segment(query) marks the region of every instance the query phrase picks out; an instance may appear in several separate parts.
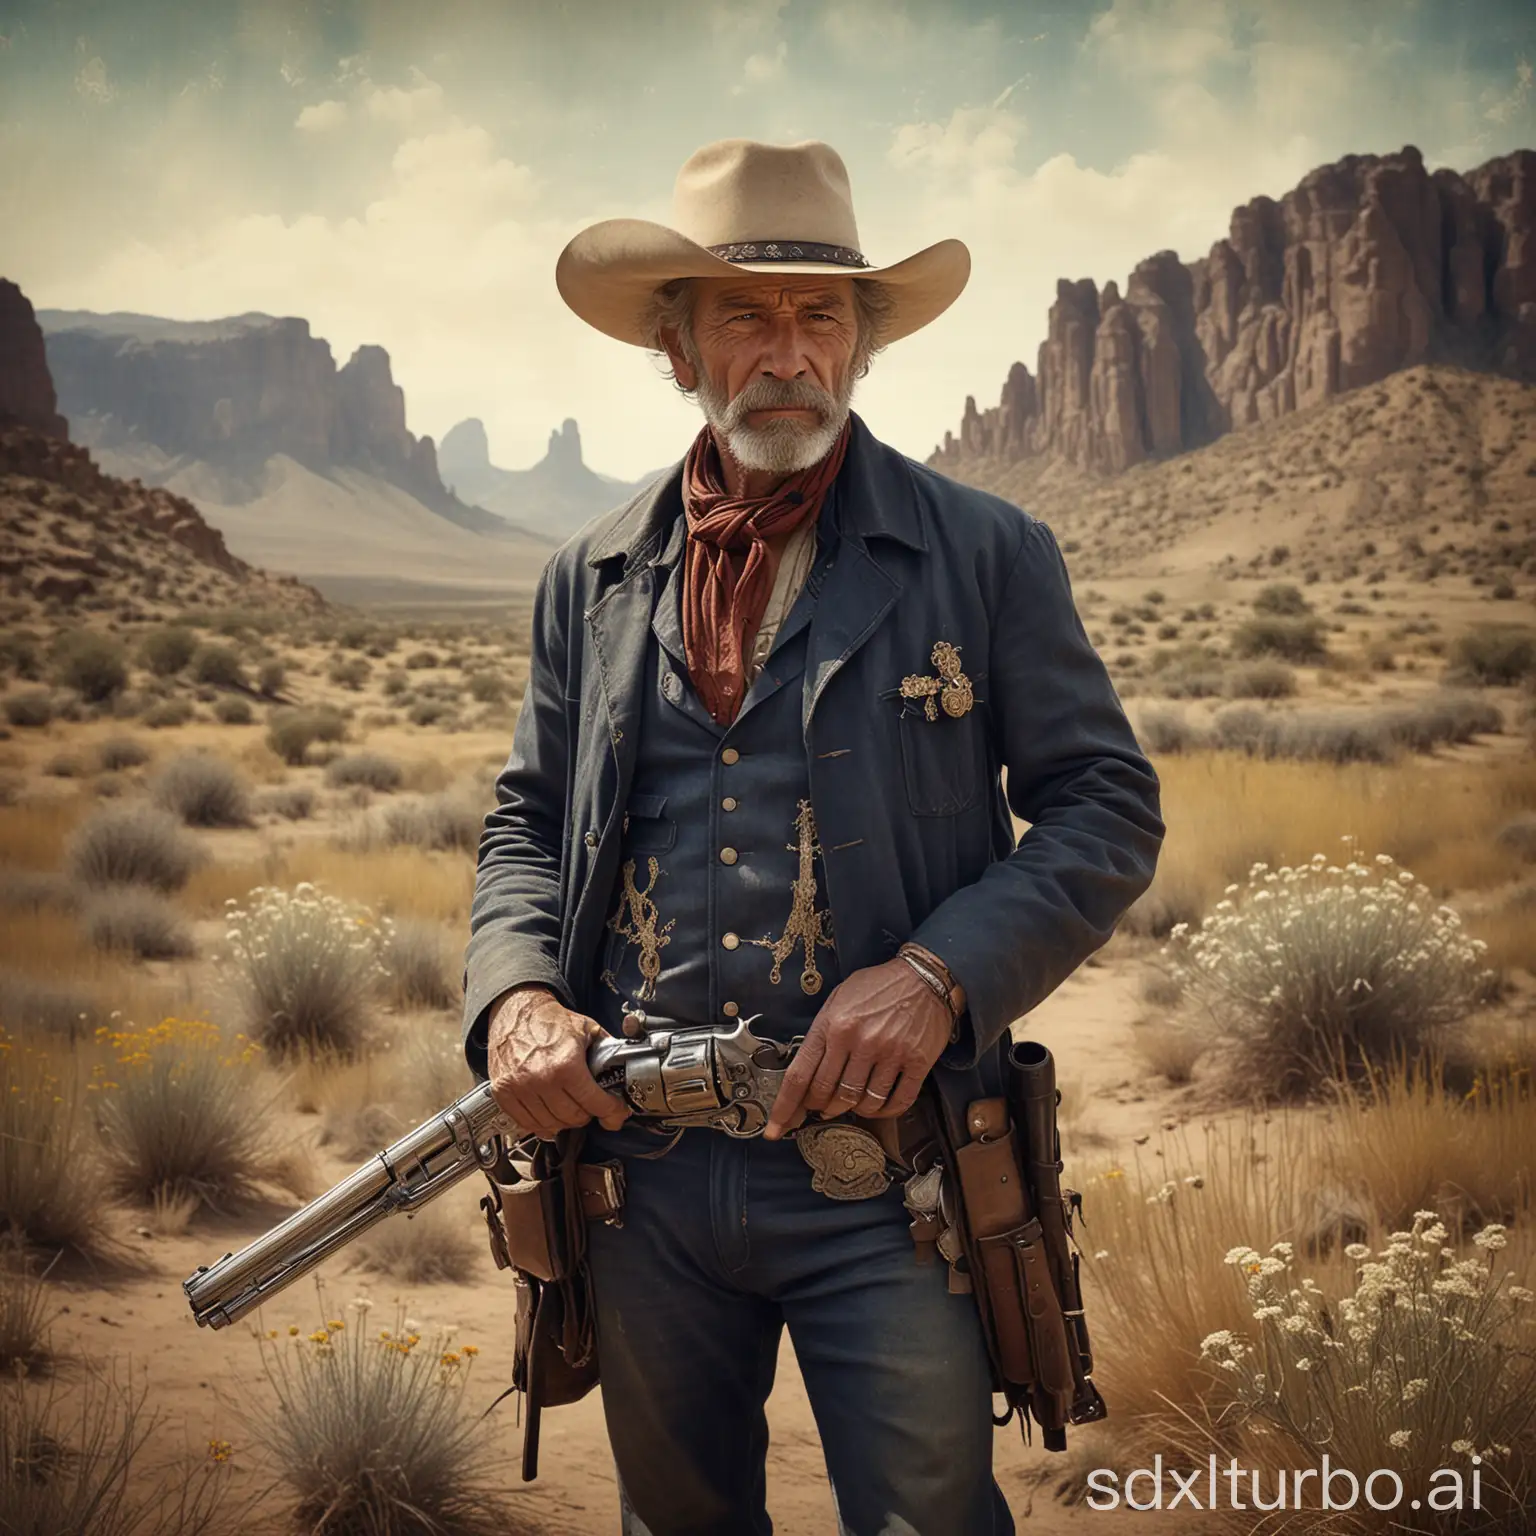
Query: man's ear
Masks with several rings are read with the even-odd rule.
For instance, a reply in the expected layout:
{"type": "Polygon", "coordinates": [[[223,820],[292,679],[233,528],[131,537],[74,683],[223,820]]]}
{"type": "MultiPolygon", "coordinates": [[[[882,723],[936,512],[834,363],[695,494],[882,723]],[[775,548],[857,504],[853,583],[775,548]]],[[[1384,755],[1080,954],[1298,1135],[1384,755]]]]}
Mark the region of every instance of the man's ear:
{"type": "Polygon", "coordinates": [[[666,354],[674,377],[681,388],[686,391],[692,391],[698,383],[697,373],[682,348],[678,334],[670,329],[662,329],[659,338],[666,354]]]}

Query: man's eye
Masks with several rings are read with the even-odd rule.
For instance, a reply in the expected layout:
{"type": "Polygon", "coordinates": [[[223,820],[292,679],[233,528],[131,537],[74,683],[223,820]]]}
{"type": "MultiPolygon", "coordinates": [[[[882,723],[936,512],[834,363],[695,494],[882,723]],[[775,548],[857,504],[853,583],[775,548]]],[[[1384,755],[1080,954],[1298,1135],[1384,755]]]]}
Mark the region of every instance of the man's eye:
{"type": "Polygon", "coordinates": [[[728,317],[732,322],[740,320],[752,320],[757,318],[756,312],[739,312],[728,317]]]}

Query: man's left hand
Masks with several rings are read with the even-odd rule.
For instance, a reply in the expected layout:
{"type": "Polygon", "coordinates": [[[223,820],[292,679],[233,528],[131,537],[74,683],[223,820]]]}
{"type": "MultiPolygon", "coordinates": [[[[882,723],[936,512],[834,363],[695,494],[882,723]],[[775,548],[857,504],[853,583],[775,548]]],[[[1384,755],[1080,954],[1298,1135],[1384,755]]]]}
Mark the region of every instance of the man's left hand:
{"type": "Polygon", "coordinates": [[[912,1106],[927,1075],[950,1040],[953,1019],[945,1004],[901,958],[854,972],[831,992],[788,1069],[771,1111],[764,1137],[775,1140],[800,1123],[811,1110],[833,1116],[852,1111],[865,1118],[897,1117],[912,1106]]]}

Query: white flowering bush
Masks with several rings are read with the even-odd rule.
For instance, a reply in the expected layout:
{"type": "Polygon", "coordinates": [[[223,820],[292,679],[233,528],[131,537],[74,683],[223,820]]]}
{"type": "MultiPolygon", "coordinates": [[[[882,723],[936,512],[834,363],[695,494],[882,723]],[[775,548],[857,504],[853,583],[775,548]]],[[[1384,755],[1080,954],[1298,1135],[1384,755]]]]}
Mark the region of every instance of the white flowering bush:
{"type": "Polygon", "coordinates": [[[497,1450],[468,1402],[477,1345],[457,1343],[453,1326],[430,1327],[413,1319],[399,1301],[387,1319],[372,1318],[372,1300],[360,1296],[334,1313],[320,1289],[320,1321],[309,1333],[296,1326],[255,1331],[271,1396],[257,1409],[260,1437],[297,1501],[296,1515],[304,1529],[336,1536],[497,1532],[502,1536],[519,1528],[496,1494],[497,1450]]]}
{"type": "Polygon", "coordinates": [[[1220,1329],[1204,1338],[1201,1356],[1227,1379],[1231,1406],[1250,1429],[1279,1435],[1290,1447],[1276,1450],[1277,1461],[1312,1466],[1325,1448],[1334,1464],[1359,1469],[1394,1468],[1409,1489],[1424,1488],[1437,1467],[1480,1468],[1484,1494],[1498,1492],[1518,1510],[1530,1494],[1536,1435],[1536,1325],[1532,1291],[1515,1283],[1496,1257],[1508,1241],[1503,1225],[1486,1225],[1473,1239],[1478,1256],[1460,1257],[1436,1212],[1420,1211],[1409,1230],[1394,1232],[1379,1253],[1355,1243],[1345,1253],[1357,1264],[1355,1291],[1331,1301],[1313,1279],[1294,1275],[1292,1245],[1277,1242],[1266,1255],[1244,1245],[1228,1252],[1226,1260],[1244,1279],[1255,1330],[1220,1329]]]}
{"type": "Polygon", "coordinates": [[[371,999],[384,975],[380,955],[389,940],[390,924],[363,905],[343,901],[304,881],[291,890],[262,886],[250,891],[245,904],[226,902],[225,950],[230,980],[240,994],[249,1035],[273,1055],[290,1055],[305,1048],[351,1055],[362,1041],[371,999]]]}
{"type": "Polygon", "coordinates": [[[1164,955],[1201,1023],[1236,1047],[1244,1073],[1271,1093],[1302,1095],[1336,1071],[1420,1054],[1474,1007],[1494,979],[1482,960],[1486,945],[1464,933],[1457,914],[1384,853],[1367,862],[1353,856],[1352,839],[1346,838],[1342,863],[1332,863],[1321,852],[1297,867],[1253,864],[1246,886],[1232,885],[1196,930],[1180,923],[1172,931],[1164,955]]]}

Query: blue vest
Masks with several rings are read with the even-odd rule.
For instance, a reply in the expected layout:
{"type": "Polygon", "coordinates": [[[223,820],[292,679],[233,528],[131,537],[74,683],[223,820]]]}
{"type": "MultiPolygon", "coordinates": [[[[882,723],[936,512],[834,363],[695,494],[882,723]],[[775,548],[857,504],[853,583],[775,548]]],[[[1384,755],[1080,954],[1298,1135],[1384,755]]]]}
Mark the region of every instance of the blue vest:
{"type": "Polygon", "coordinates": [[[635,774],[626,809],[619,874],[590,995],[592,1017],[617,1034],[627,1007],[688,1024],[761,1016],[756,1031],[784,1041],[806,1032],[840,975],[814,818],[802,725],[802,685],[809,625],[818,590],[830,569],[837,542],[835,490],[822,507],[812,568],[734,722],[724,727],[713,720],[690,684],[682,637],[681,598],[685,526],[679,515],[658,564],[671,566],[653,610],[635,774]]]}

